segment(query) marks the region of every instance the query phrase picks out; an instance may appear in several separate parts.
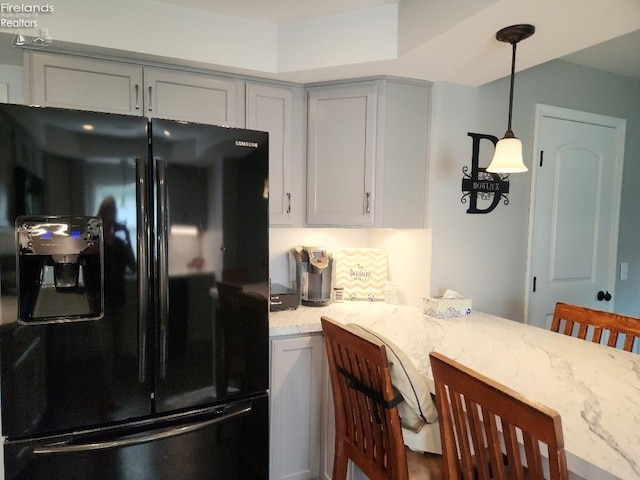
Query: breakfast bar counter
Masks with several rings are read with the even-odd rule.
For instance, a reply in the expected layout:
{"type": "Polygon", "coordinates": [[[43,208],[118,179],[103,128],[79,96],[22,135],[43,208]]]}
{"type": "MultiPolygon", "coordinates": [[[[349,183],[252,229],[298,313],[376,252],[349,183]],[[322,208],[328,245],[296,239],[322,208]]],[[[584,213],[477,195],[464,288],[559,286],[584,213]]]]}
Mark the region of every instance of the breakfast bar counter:
{"type": "Polygon", "coordinates": [[[429,353],[436,350],[536,401],[555,409],[561,416],[569,470],[586,479],[619,479],[630,480],[640,478],[640,355],[595,344],[517,322],[477,312],[467,317],[440,319],[424,315],[421,309],[402,305],[390,305],[379,302],[345,302],[322,307],[301,307],[297,309],[270,313],[270,337],[321,332],[320,317],[327,316],[342,323],[356,323],[370,328],[383,335],[400,347],[425,377],[432,382],[429,353]]]}

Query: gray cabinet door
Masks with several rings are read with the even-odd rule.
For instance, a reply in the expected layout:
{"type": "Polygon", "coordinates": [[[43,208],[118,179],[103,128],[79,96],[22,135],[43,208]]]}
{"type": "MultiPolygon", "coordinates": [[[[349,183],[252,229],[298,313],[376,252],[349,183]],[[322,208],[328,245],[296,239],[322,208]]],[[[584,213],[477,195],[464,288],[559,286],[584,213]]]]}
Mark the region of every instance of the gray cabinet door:
{"type": "Polygon", "coordinates": [[[271,342],[271,381],[270,385],[271,401],[271,449],[270,478],[274,480],[286,479],[309,480],[319,478],[320,446],[321,392],[322,356],[324,346],[321,334],[308,336],[275,338],[271,342]]]}
{"type": "Polygon", "coordinates": [[[292,197],[292,190],[291,179],[292,175],[293,131],[293,93],[290,88],[256,84],[247,84],[246,95],[247,112],[246,116],[247,128],[269,132],[269,204],[270,224],[281,225],[290,225],[293,212],[292,197]]]}
{"type": "Polygon", "coordinates": [[[29,103],[39,105],[82,110],[139,115],[143,115],[142,90],[142,68],[129,64],[78,57],[35,52],[30,54],[28,63],[30,80],[30,96],[29,103]]]}
{"type": "Polygon", "coordinates": [[[376,82],[364,82],[353,85],[310,88],[308,96],[308,122],[307,223],[314,225],[345,225],[365,226],[374,224],[374,173],[376,153],[377,87],[376,82]]]}
{"type": "Polygon", "coordinates": [[[233,127],[244,126],[239,124],[238,105],[238,86],[239,80],[227,78],[191,73],[151,68],[144,68],[144,97],[146,116],[233,127]]]}
{"type": "Polygon", "coordinates": [[[243,127],[242,109],[238,92],[242,82],[236,79],[158,68],[144,68],[115,61],[90,59],[85,57],[35,52],[28,55],[30,94],[29,103],[46,106],[114,113],[119,113],[234,127],[243,127]]]}

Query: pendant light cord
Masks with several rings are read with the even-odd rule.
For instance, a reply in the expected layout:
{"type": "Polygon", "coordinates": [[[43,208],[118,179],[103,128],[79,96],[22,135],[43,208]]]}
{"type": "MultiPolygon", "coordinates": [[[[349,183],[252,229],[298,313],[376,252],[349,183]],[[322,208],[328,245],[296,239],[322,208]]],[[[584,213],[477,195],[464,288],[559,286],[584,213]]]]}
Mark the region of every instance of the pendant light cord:
{"type": "Polygon", "coordinates": [[[512,65],[511,69],[510,90],[509,102],[508,119],[508,126],[507,131],[511,133],[513,100],[514,92],[515,65],[516,55],[516,48],[517,42],[512,42],[512,65]]]}

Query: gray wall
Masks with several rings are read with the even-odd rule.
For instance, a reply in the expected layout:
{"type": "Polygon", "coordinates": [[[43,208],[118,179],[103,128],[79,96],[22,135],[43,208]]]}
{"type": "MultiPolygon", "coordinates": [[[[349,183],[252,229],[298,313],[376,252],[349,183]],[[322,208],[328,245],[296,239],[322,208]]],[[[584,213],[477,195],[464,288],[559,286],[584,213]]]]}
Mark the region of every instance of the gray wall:
{"type": "MultiPolygon", "coordinates": [[[[430,179],[430,225],[433,229],[432,295],[440,294],[447,288],[453,288],[472,298],[475,309],[519,320],[524,319],[529,209],[535,106],[539,103],[627,119],[619,240],[618,262],[629,262],[629,280],[616,282],[615,311],[640,317],[640,241],[640,216],[637,211],[640,204],[640,81],[557,60],[516,74],[513,126],[515,134],[522,140],[526,164],[530,169],[528,173],[512,175],[509,205],[500,204],[493,212],[485,215],[466,215],[467,206],[460,203],[462,167],[471,164],[471,141],[466,132],[494,134],[500,138],[506,129],[509,79],[505,78],[477,88],[435,83],[430,179]]],[[[481,152],[480,166],[487,166],[493,152],[489,150],[481,152]]]]}

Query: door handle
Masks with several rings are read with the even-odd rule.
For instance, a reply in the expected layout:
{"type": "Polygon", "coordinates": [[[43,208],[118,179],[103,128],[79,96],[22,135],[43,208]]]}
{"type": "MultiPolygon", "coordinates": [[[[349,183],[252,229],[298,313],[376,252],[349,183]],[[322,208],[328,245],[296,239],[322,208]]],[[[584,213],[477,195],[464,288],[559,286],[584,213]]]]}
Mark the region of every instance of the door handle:
{"type": "Polygon", "coordinates": [[[141,159],[136,159],[137,183],[137,187],[136,192],[138,209],[137,236],[138,255],[137,270],[137,287],[139,303],[138,310],[138,381],[143,384],[146,380],[146,366],[147,328],[148,314],[147,303],[149,295],[148,274],[148,265],[147,260],[149,252],[149,248],[148,227],[149,223],[148,212],[146,201],[147,191],[147,162],[141,159]]]}
{"type": "Polygon", "coordinates": [[[607,301],[607,302],[611,300],[612,296],[608,291],[605,292],[601,290],[597,294],[597,300],[600,301],[607,301]]]}
{"type": "Polygon", "coordinates": [[[168,267],[168,207],[166,177],[166,172],[167,166],[165,161],[159,160],[156,163],[157,200],[157,252],[158,250],[159,310],[160,343],[159,347],[160,365],[159,373],[162,380],[166,378],[167,355],[169,302],[168,267]]]}
{"type": "Polygon", "coordinates": [[[122,448],[160,440],[188,433],[202,429],[211,425],[225,421],[238,416],[247,414],[252,411],[252,406],[248,406],[236,411],[211,419],[181,426],[165,428],[142,436],[136,436],[121,438],[99,442],[71,444],[69,443],[56,443],[33,448],[33,454],[40,455],[70,453],[109,449],[110,448],[122,448]]]}

